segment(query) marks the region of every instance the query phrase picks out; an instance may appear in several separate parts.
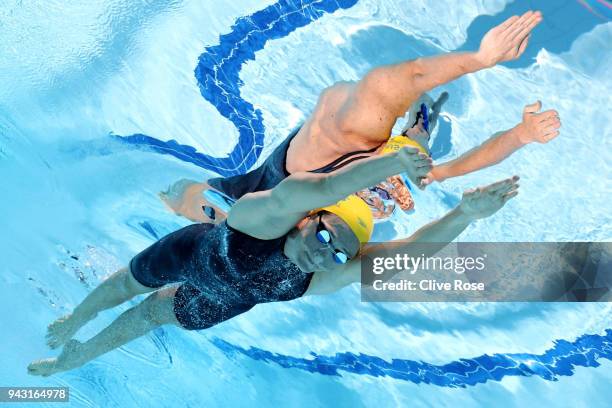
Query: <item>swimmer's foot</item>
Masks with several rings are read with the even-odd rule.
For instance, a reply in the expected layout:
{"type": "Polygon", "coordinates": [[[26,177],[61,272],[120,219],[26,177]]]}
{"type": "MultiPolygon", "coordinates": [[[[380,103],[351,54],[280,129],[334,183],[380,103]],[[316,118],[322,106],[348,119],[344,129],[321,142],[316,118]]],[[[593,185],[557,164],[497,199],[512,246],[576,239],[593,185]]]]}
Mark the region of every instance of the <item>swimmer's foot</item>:
{"type": "Polygon", "coordinates": [[[73,337],[76,333],[86,322],[78,320],[74,315],[69,314],[56,320],[48,326],[47,335],[46,334],[47,345],[54,350],[64,344],[73,337]]]}
{"type": "Polygon", "coordinates": [[[56,358],[52,358],[35,361],[28,365],[28,373],[32,375],[47,376],[79,367],[83,364],[83,360],[81,356],[81,351],[82,343],[76,340],[70,340],[65,345],[61,354],[56,358]]]}
{"type": "Polygon", "coordinates": [[[225,219],[225,214],[220,210],[205,200],[203,193],[209,188],[207,184],[185,179],[181,179],[168,188],[167,191],[159,193],[159,197],[168,207],[171,211],[192,221],[197,222],[219,223],[225,219]],[[211,207],[214,211],[214,217],[206,212],[207,207],[211,207]]]}
{"type": "Polygon", "coordinates": [[[187,179],[182,179],[169,186],[167,190],[159,193],[160,199],[175,213],[179,213],[184,205],[187,192],[195,186],[199,184],[195,181],[187,179]]]}
{"type": "Polygon", "coordinates": [[[433,99],[427,94],[422,95],[410,108],[410,111],[407,122],[401,133],[409,136],[417,134],[423,130],[427,130],[427,134],[433,134],[439,116],[443,106],[449,100],[449,94],[445,90],[434,103],[433,99]],[[424,105],[428,115],[428,127],[425,129],[422,125],[423,121],[420,117],[422,117],[419,113],[422,105],[424,105]]]}
{"type": "Polygon", "coordinates": [[[438,117],[441,111],[443,105],[447,102],[449,98],[449,94],[445,90],[438,98],[433,104],[431,107],[432,112],[430,116],[430,122],[432,125],[430,131],[430,132],[433,131],[433,126],[437,120],[438,117]]]}

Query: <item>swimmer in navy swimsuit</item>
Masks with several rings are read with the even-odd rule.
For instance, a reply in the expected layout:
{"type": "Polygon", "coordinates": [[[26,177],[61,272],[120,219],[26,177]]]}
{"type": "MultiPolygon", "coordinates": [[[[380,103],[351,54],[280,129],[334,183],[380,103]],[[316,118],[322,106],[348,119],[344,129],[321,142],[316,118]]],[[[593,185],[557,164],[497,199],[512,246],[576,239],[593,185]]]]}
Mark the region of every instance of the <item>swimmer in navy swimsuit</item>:
{"type": "MultiPolygon", "coordinates": [[[[113,274],[90,293],[75,309],[73,313],[57,320],[49,326],[47,341],[52,348],[64,346],[59,357],[34,362],[27,368],[31,374],[45,376],[75,368],[164,324],[172,324],[188,330],[206,329],[248,311],[257,304],[292,300],[307,295],[321,295],[331,293],[351,283],[360,281],[361,269],[360,256],[383,256],[390,247],[379,244],[361,248],[369,240],[373,225],[372,213],[365,202],[352,193],[398,172],[404,172],[415,178],[423,176],[431,170],[431,159],[414,147],[404,147],[388,154],[357,161],[331,173],[297,173],[286,178],[273,189],[243,195],[232,207],[226,220],[218,224],[204,223],[190,225],[166,236],[135,256],[127,267],[113,274]],[[137,295],[152,292],[144,301],[123,313],[107,328],[84,343],[72,339],[74,334],[101,311],[122,303],[137,295]]],[[[517,176],[482,188],[466,192],[458,207],[439,220],[423,227],[412,237],[394,241],[392,245],[412,256],[423,256],[423,249],[414,249],[414,243],[423,242],[447,243],[453,240],[474,220],[492,215],[517,194],[517,176]]]]}

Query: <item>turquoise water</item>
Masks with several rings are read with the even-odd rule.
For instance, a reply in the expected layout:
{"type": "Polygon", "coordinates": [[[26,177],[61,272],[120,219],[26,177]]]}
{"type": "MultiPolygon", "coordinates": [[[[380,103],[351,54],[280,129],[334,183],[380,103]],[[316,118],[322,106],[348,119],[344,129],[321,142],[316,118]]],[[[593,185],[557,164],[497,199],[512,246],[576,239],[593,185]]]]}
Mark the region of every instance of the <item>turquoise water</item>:
{"type": "MultiPolygon", "coordinates": [[[[188,223],[166,211],[156,194],[181,177],[202,179],[214,174],[235,174],[261,161],[313,107],[320,91],[336,81],[356,79],[372,66],[424,55],[474,48],[485,29],[534,4],[546,15],[521,61],[474,74],[432,91],[434,97],[444,90],[451,94],[434,140],[436,159],[443,160],[465,151],[498,130],[517,124],[523,105],[541,98],[545,108],[559,110],[564,132],[549,145],[528,146],[499,166],[436,186],[422,196],[422,212],[379,226],[378,237],[388,239],[405,234],[443,213],[458,200],[461,190],[514,174],[522,175],[521,195],[495,216],[471,226],[460,239],[477,241],[610,241],[610,113],[612,24],[606,2],[467,2],[459,9],[443,2],[355,1],[239,1],[221,6],[211,1],[91,2],[85,9],[52,1],[41,5],[7,1],[0,10],[0,172],[4,199],[0,201],[2,255],[3,358],[0,385],[69,385],[74,406],[342,405],[445,405],[451,401],[467,406],[537,404],[607,406],[612,369],[610,346],[612,308],[607,304],[361,304],[356,284],[333,296],[257,306],[249,313],[211,329],[195,333],[165,327],[75,371],[44,379],[28,377],[25,368],[31,360],[53,355],[44,345],[45,326],[70,310],[103,278],[159,237],[188,223]],[[533,368],[492,374],[491,355],[527,362],[533,368]],[[460,375],[449,375],[460,360],[469,368],[460,375]],[[422,376],[413,376],[412,362],[423,362],[422,376]],[[405,361],[402,367],[388,365],[394,361],[405,361]]],[[[131,305],[102,314],[77,336],[87,340],[131,305]]]]}

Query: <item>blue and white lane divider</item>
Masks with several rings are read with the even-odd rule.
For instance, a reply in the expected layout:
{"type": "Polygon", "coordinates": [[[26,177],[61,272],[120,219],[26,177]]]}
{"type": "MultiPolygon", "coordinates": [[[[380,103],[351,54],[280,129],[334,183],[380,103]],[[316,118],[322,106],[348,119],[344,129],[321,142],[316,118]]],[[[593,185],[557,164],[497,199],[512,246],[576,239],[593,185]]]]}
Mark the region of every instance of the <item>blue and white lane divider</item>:
{"type": "Polygon", "coordinates": [[[487,354],[472,358],[463,358],[441,365],[436,365],[420,361],[401,359],[394,359],[388,361],[376,356],[346,352],[336,354],[332,356],[323,356],[311,352],[312,358],[304,358],[288,356],[253,347],[246,349],[217,338],[211,341],[228,356],[243,355],[256,360],[275,363],[285,368],[295,368],[314,373],[333,376],[341,376],[341,372],[379,377],[389,377],[418,384],[423,383],[446,387],[460,387],[473,386],[491,381],[501,381],[504,377],[517,376],[536,376],[548,381],[557,381],[559,376],[572,376],[576,367],[598,367],[601,359],[612,360],[612,329],[607,329],[605,335],[582,335],[573,342],[556,339],[554,347],[541,354],[519,353],[498,353],[491,355],[487,354]]]}

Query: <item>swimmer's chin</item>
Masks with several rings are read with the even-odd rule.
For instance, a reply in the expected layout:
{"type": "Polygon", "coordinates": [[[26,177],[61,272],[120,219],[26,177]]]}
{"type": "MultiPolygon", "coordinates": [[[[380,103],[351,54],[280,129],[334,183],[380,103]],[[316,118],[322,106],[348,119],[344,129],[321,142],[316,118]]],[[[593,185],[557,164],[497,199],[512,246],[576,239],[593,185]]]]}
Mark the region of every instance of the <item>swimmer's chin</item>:
{"type": "Polygon", "coordinates": [[[313,272],[315,268],[315,267],[312,262],[308,257],[306,253],[307,252],[301,251],[294,262],[302,272],[307,273],[313,272]]]}
{"type": "Polygon", "coordinates": [[[298,230],[293,229],[287,236],[284,253],[302,272],[307,273],[313,272],[315,268],[312,262],[308,259],[307,252],[298,230]]]}

